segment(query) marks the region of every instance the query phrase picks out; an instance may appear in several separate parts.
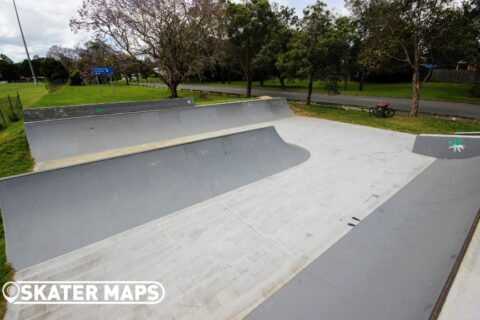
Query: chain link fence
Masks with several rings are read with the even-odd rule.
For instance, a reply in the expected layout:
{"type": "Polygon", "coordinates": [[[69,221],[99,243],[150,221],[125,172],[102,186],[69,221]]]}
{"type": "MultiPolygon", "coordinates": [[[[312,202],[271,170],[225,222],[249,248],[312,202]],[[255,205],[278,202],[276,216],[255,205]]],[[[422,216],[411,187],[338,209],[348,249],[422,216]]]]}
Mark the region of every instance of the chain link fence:
{"type": "Polygon", "coordinates": [[[8,95],[4,98],[0,98],[0,130],[6,128],[10,123],[18,121],[21,119],[21,114],[20,110],[23,108],[21,102],[19,94],[17,92],[17,96],[12,96],[8,95]]]}

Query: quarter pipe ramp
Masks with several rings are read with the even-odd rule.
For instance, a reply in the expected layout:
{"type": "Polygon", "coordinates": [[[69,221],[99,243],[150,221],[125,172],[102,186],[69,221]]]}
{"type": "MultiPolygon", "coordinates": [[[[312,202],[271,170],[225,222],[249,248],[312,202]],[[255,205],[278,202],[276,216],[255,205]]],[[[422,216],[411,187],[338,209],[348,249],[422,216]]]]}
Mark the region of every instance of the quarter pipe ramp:
{"type": "MultiPolygon", "coordinates": [[[[15,268],[22,269],[171,213],[302,163],[310,157],[309,152],[299,147],[285,143],[272,126],[258,129],[136,154],[57,169],[18,176],[0,180],[0,201],[5,229],[7,257],[15,268]]],[[[213,115],[222,114],[214,110],[213,115]]]]}
{"type": "Polygon", "coordinates": [[[268,99],[264,100],[239,102],[199,107],[180,108],[131,113],[52,120],[25,123],[25,129],[32,154],[37,163],[87,154],[107,150],[137,145],[201,133],[219,130],[275,120],[293,116],[292,112],[288,106],[285,99],[268,99]]]}

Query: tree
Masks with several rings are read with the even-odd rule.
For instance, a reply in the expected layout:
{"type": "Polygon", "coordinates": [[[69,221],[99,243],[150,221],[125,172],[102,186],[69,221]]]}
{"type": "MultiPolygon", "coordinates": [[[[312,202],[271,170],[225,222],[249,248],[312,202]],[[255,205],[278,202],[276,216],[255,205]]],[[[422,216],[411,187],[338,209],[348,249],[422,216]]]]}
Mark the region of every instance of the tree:
{"type": "Polygon", "coordinates": [[[292,28],[299,18],[294,15],[294,9],[282,6],[277,10],[274,8],[275,17],[274,24],[274,30],[270,35],[266,42],[256,56],[253,62],[256,68],[263,69],[264,73],[271,74],[275,76],[279,79],[282,89],[285,89],[285,79],[291,75],[291,73],[287,66],[283,62],[283,56],[288,52],[288,45],[293,36],[293,30],[292,28]]]}
{"type": "Polygon", "coordinates": [[[71,20],[71,26],[73,30],[85,29],[93,31],[97,37],[101,37],[106,41],[110,41],[112,45],[138,59],[149,56],[157,66],[161,80],[169,87],[171,97],[178,97],[177,88],[181,82],[214,62],[208,49],[208,40],[212,36],[222,20],[223,12],[223,4],[210,0],[198,0],[194,1],[180,0],[140,0],[136,1],[122,0],[83,0],[83,4],[78,11],[79,17],[71,20]]]}
{"type": "Polygon", "coordinates": [[[12,81],[17,80],[19,77],[19,71],[17,67],[10,58],[3,54],[0,54],[0,78],[1,80],[12,81]]]}
{"type": "Polygon", "coordinates": [[[77,62],[79,58],[79,54],[80,48],[71,48],[54,45],[47,51],[47,58],[52,58],[56,60],[61,62],[68,70],[77,68],[77,62]]]}
{"type": "Polygon", "coordinates": [[[354,17],[363,25],[374,48],[380,50],[389,57],[407,64],[412,69],[412,101],[409,116],[417,116],[420,97],[420,69],[423,58],[431,46],[441,39],[449,28],[448,17],[445,13],[453,7],[455,0],[347,0],[348,5],[352,11],[354,17]]]}
{"type": "Polygon", "coordinates": [[[254,61],[269,37],[275,24],[275,16],[268,0],[252,0],[241,3],[229,2],[227,6],[227,34],[241,65],[247,84],[247,97],[251,97],[252,84],[255,70],[254,67],[254,61]]]}
{"type": "Polygon", "coordinates": [[[52,58],[45,58],[42,62],[40,68],[40,74],[44,76],[47,80],[51,82],[58,81],[64,81],[68,79],[69,75],[67,70],[61,62],[56,60],[52,58]]]}
{"type": "Polygon", "coordinates": [[[289,45],[289,51],[282,59],[289,70],[296,70],[297,76],[306,76],[308,80],[308,87],[307,104],[310,104],[314,81],[320,76],[326,76],[339,66],[339,58],[334,50],[333,23],[333,18],[323,2],[318,1],[313,5],[308,6],[304,9],[303,18],[299,20],[297,30],[294,34],[293,38],[289,45]]]}
{"type": "Polygon", "coordinates": [[[78,86],[82,85],[82,76],[80,70],[70,70],[69,73],[69,84],[72,86],[78,86]]]}

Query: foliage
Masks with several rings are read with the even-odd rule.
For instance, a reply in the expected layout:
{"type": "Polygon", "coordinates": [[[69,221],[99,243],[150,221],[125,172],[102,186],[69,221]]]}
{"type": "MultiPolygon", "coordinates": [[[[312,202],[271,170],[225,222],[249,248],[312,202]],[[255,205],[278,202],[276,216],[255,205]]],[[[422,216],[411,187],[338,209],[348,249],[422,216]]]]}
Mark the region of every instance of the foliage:
{"type": "Polygon", "coordinates": [[[153,60],[159,70],[159,75],[169,88],[172,97],[177,97],[177,86],[189,76],[197,73],[214,62],[210,50],[210,38],[214,36],[223,16],[223,4],[209,0],[190,1],[184,0],[141,0],[137,1],[119,0],[83,0],[83,4],[78,11],[78,18],[71,20],[71,26],[73,30],[85,29],[93,31],[97,37],[109,40],[112,44],[133,57],[138,58],[147,56],[153,60]]]}
{"type": "Polygon", "coordinates": [[[64,81],[68,79],[68,72],[65,66],[61,62],[56,60],[52,58],[46,58],[42,60],[40,68],[40,74],[44,76],[49,82],[64,81]]]}
{"type": "MultiPolygon", "coordinates": [[[[256,58],[262,59],[258,56],[262,48],[269,38],[275,26],[275,15],[268,0],[250,0],[242,3],[228,2],[226,11],[227,19],[227,24],[226,28],[228,37],[243,71],[244,76],[247,82],[247,97],[251,97],[251,86],[253,79],[255,69],[254,62],[256,58]]],[[[259,61],[257,61],[257,68],[258,70],[259,61]]]]}
{"type": "Polygon", "coordinates": [[[78,70],[70,70],[69,73],[69,84],[72,86],[78,86],[83,84],[82,80],[82,76],[80,71],[78,70]]]}
{"type": "Polygon", "coordinates": [[[453,43],[463,34],[453,34],[459,30],[452,25],[451,14],[455,9],[454,0],[420,0],[416,1],[406,0],[348,0],[347,2],[363,32],[364,37],[363,41],[367,44],[370,52],[379,52],[379,56],[387,56],[410,66],[412,73],[412,102],[410,116],[417,116],[420,96],[420,67],[427,53],[433,49],[437,43],[453,43]]]}

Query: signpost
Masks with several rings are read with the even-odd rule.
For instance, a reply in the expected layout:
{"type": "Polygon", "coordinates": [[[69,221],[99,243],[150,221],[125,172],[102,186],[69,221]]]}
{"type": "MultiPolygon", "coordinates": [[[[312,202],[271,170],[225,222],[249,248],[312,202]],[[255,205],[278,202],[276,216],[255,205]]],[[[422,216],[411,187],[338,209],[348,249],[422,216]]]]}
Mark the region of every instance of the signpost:
{"type": "Polygon", "coordinates": [[[103,100],[100,88],[98,76],[101,75],[108,76],[110,77],[110,81],[114,95],[115,97],[115,91],[113,85],[113,81],[112,77],[114,73],[113,68],[111,67],[94,67],[92,68],[92,72],[96,77],[98,86],[101,100],[103,100]]]}

